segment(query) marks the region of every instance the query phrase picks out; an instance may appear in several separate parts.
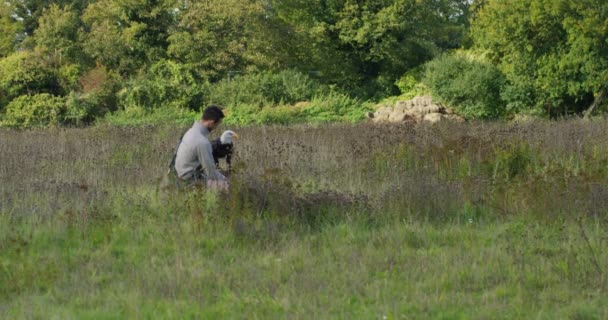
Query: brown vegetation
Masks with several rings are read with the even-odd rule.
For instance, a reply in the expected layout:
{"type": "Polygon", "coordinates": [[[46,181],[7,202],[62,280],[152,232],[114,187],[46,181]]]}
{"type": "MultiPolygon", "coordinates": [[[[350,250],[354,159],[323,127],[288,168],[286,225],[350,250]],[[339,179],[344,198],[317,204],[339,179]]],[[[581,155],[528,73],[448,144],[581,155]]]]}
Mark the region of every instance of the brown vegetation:
{"type": "MultiPolygon", "coordinates": [[[[375,213],[407,215],[452,219],[469,210],[495,216],[507,214],[536,214],[543,216],[580,213],[589,214],[604,214],[608,208],[606,183],[608,175],[608,126],[606,121],[582,122],[576,121],[532,122],[520,124],[490,123],[442,123],[438,125],[349,125],[242,128],[238,131],[243,137],[236,149],[236,170],[232,177],[233,192],[228,197],[244,199],[258,208],[252,211],[270,210],[288,214],[317,214],[316,209],[327,205],[363,209],[373,208],[375,213]]],[[[155,127],[139,128],[98,128],[33,131],[0,131],[0,179],[1,209],[13,208],[25,198],[49,196],[47,208],[20,206],[20,213],[43,210],[46,214],[75,203],[91,203],[110,192],[140,188],[153,185],[165,170],[177,138],[186,128],[155,127]]]]}

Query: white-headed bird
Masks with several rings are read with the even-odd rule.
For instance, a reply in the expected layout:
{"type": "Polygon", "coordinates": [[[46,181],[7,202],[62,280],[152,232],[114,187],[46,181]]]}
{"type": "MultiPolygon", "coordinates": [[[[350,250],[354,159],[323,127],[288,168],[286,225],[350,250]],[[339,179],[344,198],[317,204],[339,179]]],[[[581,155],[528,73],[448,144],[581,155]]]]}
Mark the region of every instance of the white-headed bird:
{"type": "Polygon", "coordinates": [[[216,139],[211,142],[213,153],[213,157],[217,167],[219,164],[219,159],[225,158],[228,167],[229,172],[231,168],[232,152],[233,152],[234,140],[238,139],[239,135],[233,131],[228,130],[223,132],[220,138],[216,139]]]}

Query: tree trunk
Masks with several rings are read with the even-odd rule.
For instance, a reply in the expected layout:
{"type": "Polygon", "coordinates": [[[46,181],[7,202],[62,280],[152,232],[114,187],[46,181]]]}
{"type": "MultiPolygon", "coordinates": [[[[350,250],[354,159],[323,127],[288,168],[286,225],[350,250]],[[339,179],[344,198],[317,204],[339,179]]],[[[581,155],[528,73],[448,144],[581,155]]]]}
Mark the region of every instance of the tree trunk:
{"type": "Polygon", "coordinates": [[[591,105],[584,113],[584,118],[589,118],[595,110],[596,108],[600,106],[608,94],[608,86],[603,86],[599,93],[598,94],[595,98],[593,103],[591,105]]]}

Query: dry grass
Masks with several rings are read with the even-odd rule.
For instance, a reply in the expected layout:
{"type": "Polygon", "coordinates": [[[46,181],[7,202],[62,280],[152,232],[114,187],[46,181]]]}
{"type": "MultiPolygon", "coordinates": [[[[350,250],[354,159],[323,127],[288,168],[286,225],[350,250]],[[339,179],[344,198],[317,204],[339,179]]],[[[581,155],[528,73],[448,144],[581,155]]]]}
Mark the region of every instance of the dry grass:
{"type": "MultiPolygon", "coordinates": [[[[584,210],[596,214],[606,209],[606,174],[608,170],[608,123],[604,121],[591,122],[566,121],[517,124],[484,123],[466,124],[443,124],[439,126],[386,126],[356,125],[243,128],[238,130],[243,137],[237,148],[234,184],[248,182],[247,188],[257,188],[259,195],[284,192],[289,198],[326,197],[329,202],[334,198],[338,203],[359,202],[362,198],[370,205],[384,208],[399,205],[398,210],[408,209],[447,214],[468,204],[506,214],[535,212],[541,215],[584,210]]],[[[85,129],[14,131],[0,131],[0,170],[2,207],[6,208],[25,195],[56,195],[59,202],[65,202],[63,197],[100,198],[109,191],[154,186],[165,168],[177,138],[186,128],[153,127],[132,129],[126,128],[97,127],[85,129]]]]}
{"type": "Polygon", "coordinates": [[[199,317],[262,318],[288,317],[373,318],[560,318],[597,319],[608,317],[606,306],[608,283],[608,262],[606,230],[608,214],[608,121],[570,121],[515,124],[479,123],[402,126],[341,125],[241,128],[230,194],[214,195],[195,190],[160,198],[155,189],[177,139],[186,128],[154,127],[132,129],[108,127],[0,132],[0,314],[12,318],[60,317],[179,318],[199,317]]]}

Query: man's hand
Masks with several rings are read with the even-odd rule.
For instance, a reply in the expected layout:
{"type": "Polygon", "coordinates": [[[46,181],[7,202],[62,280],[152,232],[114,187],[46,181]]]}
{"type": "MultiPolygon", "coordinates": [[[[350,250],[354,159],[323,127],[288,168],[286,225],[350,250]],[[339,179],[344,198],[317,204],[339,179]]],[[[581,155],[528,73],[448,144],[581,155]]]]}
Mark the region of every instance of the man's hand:
{"type": "Polygon", "coordinates": [[[229,185],[227,181],[225,180],[208,180],[207,183],[207,187],[210,189],[220,191],[228,191],[229,187],[229,185]]]}

